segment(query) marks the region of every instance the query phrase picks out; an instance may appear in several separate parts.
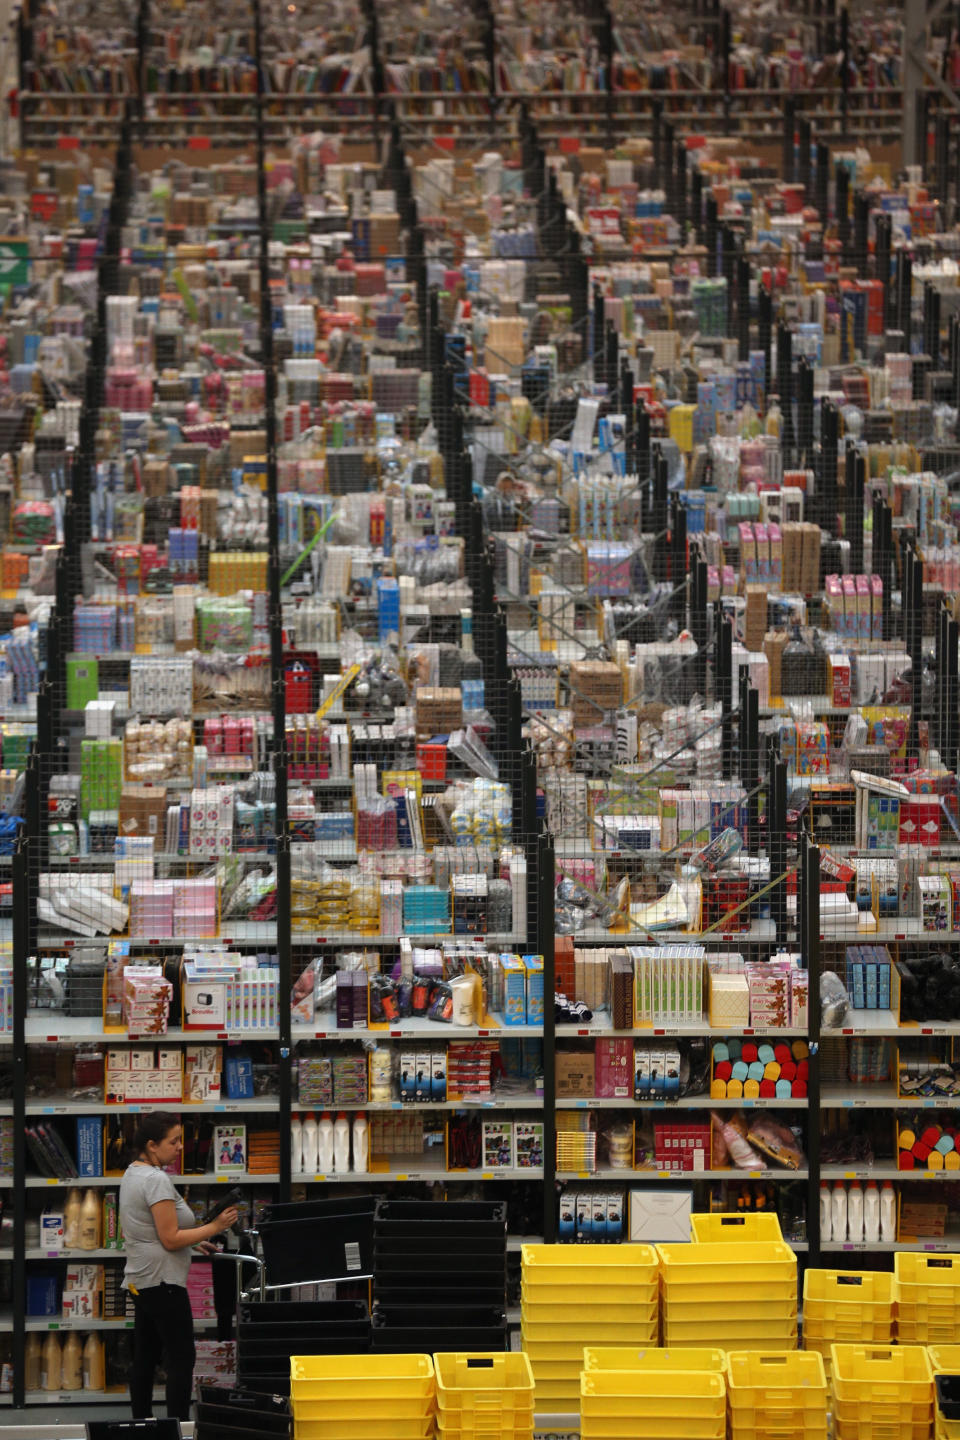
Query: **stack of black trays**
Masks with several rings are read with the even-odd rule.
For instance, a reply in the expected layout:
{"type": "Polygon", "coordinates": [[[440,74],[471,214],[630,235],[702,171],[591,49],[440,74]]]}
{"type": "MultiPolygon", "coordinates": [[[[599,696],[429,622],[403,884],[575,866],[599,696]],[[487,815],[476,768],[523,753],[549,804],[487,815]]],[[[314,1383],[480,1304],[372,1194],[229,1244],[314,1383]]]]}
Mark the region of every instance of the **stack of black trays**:
{"type": "Polygon", "coordinates": [[[367,1353],[371,1347],[371,1324],[367,1304],[357,1301],[241,1301],[238,1307],[237,1345],[237,1383],[247,1392],[278,1396],[290,1396],[290,1356],[367,1353]]]}
{"type": "Polygon", "coordinates": [[[257,1227],[269,1286],[277,1286],[368,1278],[372,1273],[373,1227],[376,1200],[373,1195],[359,1196],[270,1205],[257,1227]]]}
{"type": "Polygon", "coordinates": [[[196,1413],[195,1440],[289,1440],[291,1424],[288,1400],[276,1395],[266,1395],[243,1390],[200,1385],[196,1413]]]}
{"type": "Polygon", "coordinates": [[[506,1291],[506,1204],[490,1202],[423,1201],[383,1199],[377,1202],[374,1230],[374,1297],[373,1350],[386,1353],[425,1353],[463,1351],[499,1351],[508,1348],[505,1307],[506,1291]]]}

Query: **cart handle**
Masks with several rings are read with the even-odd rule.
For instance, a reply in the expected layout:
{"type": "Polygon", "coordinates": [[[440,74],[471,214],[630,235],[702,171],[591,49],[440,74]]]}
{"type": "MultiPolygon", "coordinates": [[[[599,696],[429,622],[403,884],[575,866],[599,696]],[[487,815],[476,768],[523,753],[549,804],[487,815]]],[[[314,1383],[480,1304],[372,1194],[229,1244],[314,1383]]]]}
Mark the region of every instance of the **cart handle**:
{"type": "MultiPolygon", "coordinates": [[[[252,1264],[257,1267],[259,1274],[259,1300],[264,1301],[266,1292],[265,1279],[266,1268],[264,1261],[258,1256],[236,1252],[220,1252],[212,1256],[213,1261],[230,1262],[236,1265],[238,1269],[244,1264],[252,1264]]],[[[249,1293],[242,1293],[240,1298],[247,1299],[253,1298],[249,1293]]],[[[238,1274],[238,1287],[240,1282],[238,1274]]]]}

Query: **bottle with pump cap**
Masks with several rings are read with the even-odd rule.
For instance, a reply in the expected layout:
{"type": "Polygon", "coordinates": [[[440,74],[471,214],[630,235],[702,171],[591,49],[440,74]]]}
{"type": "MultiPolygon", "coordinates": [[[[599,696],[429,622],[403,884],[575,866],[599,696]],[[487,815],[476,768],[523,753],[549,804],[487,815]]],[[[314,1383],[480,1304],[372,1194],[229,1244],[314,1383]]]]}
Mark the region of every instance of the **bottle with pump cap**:
{"type": "Polygon", "coordinates": [[[869,1181],[864,1192],[864,1239],[869,1245],[878,1242],[880,1237],[880,1195],[875,1181],[869,1181]]]}
{"type": "Polygon", "coordinates": [[[291,1173],[295,1175],[303,1173],[302,1134],[302,1127],[300,1119],[295,1116],[291,1122],[291,1173]]]}
{"type": "Polygon", "coordinates": [[[31,1332],[26,1337],[24,1357],[24,1383],[26,1391],[34,1391],[41,1388],[42,1355],[43,1340],[38,1332],[31,1332]]]}
{"type": "Polygon", "coordinates": [[[847,1192],[844,1184],[838,1181],[834,1186],[832,1194],[832,1242],[844,1242],[847,1237],[847,1192]]]}
{"type": "Polygon", "coordinates": [[[54,1331],[47,1335],[43,1345],[40,1380],[40,1388],[46,1391],[52,1391],[59,1390],[61,1378],[61,1349],[58,1335],[54,1331]]]}
{"type": "Polygon", "coordinates": [[[100,1200],[96,1191],[91,1188],[86,1191],[83,1198],[80,1215],[79,1240],[79,1249],[84,1250],[96,1250],[100,1245],[101,1213],[100,1200]]]}
{"type": "Polygon", "coordinates": [[[863,1243],[863,1191],[861,1185],[855,1181],[849,1187],[847,1199],[847,1217],[848,1239],[851,1243],[858,1244],[863,1243]]]}
{"type": "Polygon", "coordinates": [[[301,1158],[302,1174],[316,1174],[318,1170],[318,1123],[313,1113],[309,1112],[302,1122],[301,1133],[302,1159],[301,1158]]]}
{"type": "Polygon", "coordinates": [[[345,1113],[339,1112],[334,1127],[333,1143],[334,1147],[334,1172],[341,1174],[349,1172],[350,1168],[350,1124],[345,1113]]]}
{"type": "Polygon", "coordinates": [[[95,1332],[90,1332],[83,1350],[83,1385],[86,1390],[103,1390],[105,1386],[105,1376],[104,1349],[101,1337],[95,1332]]]}
{"type": "Polygon", "coordinates": [[[83,1353],[80,1336],[77,1331],[71,1331],[68,1335],[62,1349],[61,1362],[61,1389],[67,1391],[78,1390],[82,1388],[83,1370],[83,1353]]]}
{"type": "Polygon", "coordinates": [[[897,1212],[896,1197],[892,1181],[884,1181],[880,1196],[880,1240],[885,1243],[891,1243],[896,1240],[897,1222],[897,1212]]]}
{"type": "Polygon", "coordinates": [[[334,1172],[334,1128],[333,1123],[329,1115],[324,1113],[321,1118],[318,1131],[318,1139],[319,1157],[317,1163],[317,1171],[322,1174],[329,1174],[334,1172]]]}
{"type": "Polygon", "coordinates": [[[369,1166],[369,1140],[368,1123],[365,1115],[361,1114],[354,1119],[352,1140],[353,1150],[353,1168],[356,1173],[367,1173],[369,1166]]]}
{"type": "Polygon", "coordinates": [[[827,1181],[822,1181],[820,1188],[820,1243],[829,1242],[832,1238],[832,1220],[831,1199],[829,1187],[827,1181]]]}
{"type": "Polygon", "coordinates": [[[82,1192],[77,1188],[72,1188],[68,1195],[64,1213],[64,1249],[79,1249],[80,1226],[82,1205],[82,1192]]]}

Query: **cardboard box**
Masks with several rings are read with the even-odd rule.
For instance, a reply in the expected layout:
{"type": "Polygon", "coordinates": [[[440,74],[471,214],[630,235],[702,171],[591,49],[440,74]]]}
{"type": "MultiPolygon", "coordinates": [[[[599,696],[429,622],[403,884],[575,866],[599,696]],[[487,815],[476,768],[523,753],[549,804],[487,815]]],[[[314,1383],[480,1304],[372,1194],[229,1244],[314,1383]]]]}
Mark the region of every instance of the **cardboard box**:
{"type": "Polygon", "coordinates": [[[659,1189],[653,1190],[630,1189],[629,1194],[629,1242],[653,1244],[675,1242],[689,1242],[691,1237],[690,1217],[692,1212],[693,1193],[688,1189],[659,1189]]]}
{"type": "Polygon", "coordinates": [[[120,798],[118,834],[122,837],[137,836],[152,836],[160,843],[165,835],[166,812],[166,786],[136,785],[123,785],[120,798]]]}
{"type": "Polygon", "coordinates": [[[571,1098],[594,1098],[594,1057],[590,1052],[568,1051],[557,1051],[555,1058],[556,1092],[558,1097],[571,1098]]]}

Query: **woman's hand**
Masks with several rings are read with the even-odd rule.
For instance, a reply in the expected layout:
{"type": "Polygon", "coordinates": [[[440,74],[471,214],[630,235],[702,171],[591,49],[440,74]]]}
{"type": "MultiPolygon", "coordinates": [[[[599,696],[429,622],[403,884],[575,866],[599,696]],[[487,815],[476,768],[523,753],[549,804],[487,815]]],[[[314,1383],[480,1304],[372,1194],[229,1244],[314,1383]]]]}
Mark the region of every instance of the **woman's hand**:
{"type": "Polygon", "coordinates": [[[225,1231],[233,1226],[239,1217],[239,1213],[236,1207],[230,1207],[222,1212],[210,1222],[214,1229],[215,1234],[225,1231]]]}
{"type": "Polygon", "coordinates": [[[220,1253],[220,1247],[212,1241],[203,1240],[199,1242],[194,1248],[198,1251],[207,1256],[220,1253]]]}

